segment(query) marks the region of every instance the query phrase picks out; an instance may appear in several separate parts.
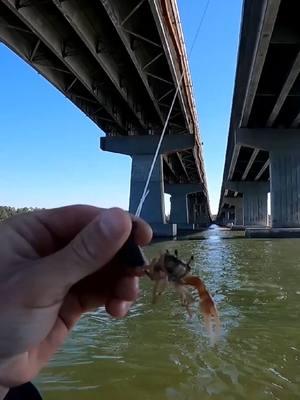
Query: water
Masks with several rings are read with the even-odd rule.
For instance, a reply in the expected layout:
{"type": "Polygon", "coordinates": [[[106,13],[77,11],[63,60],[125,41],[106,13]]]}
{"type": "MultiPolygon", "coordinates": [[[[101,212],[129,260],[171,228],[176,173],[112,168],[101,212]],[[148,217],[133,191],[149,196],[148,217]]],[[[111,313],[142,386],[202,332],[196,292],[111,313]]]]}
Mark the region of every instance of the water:
{"type": "Polygon", "coordinates": [[[42,373],[36,383],[47,400],[55,399],[90,400],[94,399],[127,400],[153,399],[158,400],[205,400],[270,399],[291,400],[300,398],[300,246],[300,240],[249,240],[239,237],[237,233],[222,231],[215,228],[204,233],[203,240],[197,240],[157,243],[148,247],[147,254],[150,258],[163,249],[178,249],[181,258],[188,259],[192,253],[195,257],[194,269],[204,280],[208,288],[213,294],[219,309],[223,327],[221,341],[213,347],[205,334],[197,303],[193,306],[194,316],[191,320],[181,306],[175,294],[170,289],[155,306],[151,304],[151,282],[143,277],[141,297],[125,320],[113,320],[101,311],[85,316],[75,329],[68,341],[48,367],[42,373]]]}

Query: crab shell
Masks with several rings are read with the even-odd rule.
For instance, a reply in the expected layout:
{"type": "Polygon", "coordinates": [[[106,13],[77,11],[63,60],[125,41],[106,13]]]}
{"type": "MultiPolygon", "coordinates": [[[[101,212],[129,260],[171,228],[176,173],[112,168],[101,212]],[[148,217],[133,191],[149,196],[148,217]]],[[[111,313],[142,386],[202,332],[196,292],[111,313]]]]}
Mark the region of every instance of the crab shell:
{"type": "Polygon", "coordinates": [[[178,259],[177,257],[167,253],[167,254],[164,255],[164,266],[168,274],[168,277],[170,281],[179,281],[190,272],[191,269],[189,265],[178,259]]]}

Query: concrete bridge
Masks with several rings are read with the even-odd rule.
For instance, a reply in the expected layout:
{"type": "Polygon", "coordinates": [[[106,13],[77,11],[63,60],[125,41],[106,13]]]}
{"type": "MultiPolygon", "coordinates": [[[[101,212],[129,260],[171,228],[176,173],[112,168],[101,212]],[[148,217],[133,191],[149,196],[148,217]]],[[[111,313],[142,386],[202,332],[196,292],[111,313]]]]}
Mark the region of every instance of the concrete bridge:
{"type": "Polygon", "coordinates": [[[218,218],[221,223],[229,223],[245,226],[248,236],[288,236],[299,235],[300,221],[300,77],[300,28],[298,17],[300,10],[300,2],[285,0],[245,0],[244,5],[235,84],[222,187],[219,208],[218,218]],[[271,199],[271,220],[268,227],[267,196],[269,191],[271,199]]]}
{"type": "Polygon", "coordinates": [[[0,0],[0,40],[21,57],[71,101],[107,134],[101,141],[101,150],[126,154],[132,157],[132,165],[130,199],[130,211],[135,212],[156,147],[179,80],[183,73],[182,85],[173,110],[165,139],[150,182],[150,191],[141,214],[153,227],[156,235],[175,235],[177,225],[182,228],[192,228],[196,225],[207,225],[211,220],[200,137],[189,69],[177,7],[175,0],[11,0],[0,0]],[[171,194],[171,214],[169,225],[165,221],[164,192],[171,194]]]}

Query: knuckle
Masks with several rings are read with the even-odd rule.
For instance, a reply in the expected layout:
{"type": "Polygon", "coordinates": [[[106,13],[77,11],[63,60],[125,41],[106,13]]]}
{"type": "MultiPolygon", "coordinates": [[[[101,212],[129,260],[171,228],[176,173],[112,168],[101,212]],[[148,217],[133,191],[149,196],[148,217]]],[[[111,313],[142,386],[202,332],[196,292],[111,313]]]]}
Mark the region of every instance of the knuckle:
{"type": "Polygon", "coordinates": [[[83,264],[90,263],[95,263],[96,257],[97,259],[97,254],[95,249],[87,239],[85,236],[80,234],[75,240],[71,242],[71,247],[73,254],[74,252],[75,257],[78,262],[83,264]]]}

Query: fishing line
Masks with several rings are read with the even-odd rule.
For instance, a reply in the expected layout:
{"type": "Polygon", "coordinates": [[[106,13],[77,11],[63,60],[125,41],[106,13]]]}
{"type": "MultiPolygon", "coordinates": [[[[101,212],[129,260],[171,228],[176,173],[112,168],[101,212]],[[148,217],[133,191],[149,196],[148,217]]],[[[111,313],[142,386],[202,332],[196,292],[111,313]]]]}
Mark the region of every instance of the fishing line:
{"type": "MultiPolygon", "coordinates": [[[[185,71],[183,68],[183,71],[178,82],[176,90],[165,122],[154,156],[151,164],[146,182],[144,188],[139,204],[136,211],[135,216],[139,217],[141,213],[143,205],[149,192],[148,188],[155,164],[157,160],[163,139],[165,134],[174,105],[184,76],[185,71]]],[[[198,37],[204,20],[209,6],[210,0],[207,0],[206,5],[203,12],[198,25],[190,50],[187,55],[187,62],[190,58],[198,37]]]]}

